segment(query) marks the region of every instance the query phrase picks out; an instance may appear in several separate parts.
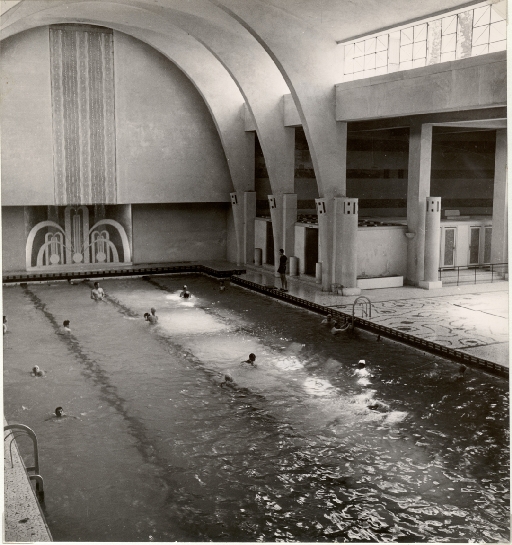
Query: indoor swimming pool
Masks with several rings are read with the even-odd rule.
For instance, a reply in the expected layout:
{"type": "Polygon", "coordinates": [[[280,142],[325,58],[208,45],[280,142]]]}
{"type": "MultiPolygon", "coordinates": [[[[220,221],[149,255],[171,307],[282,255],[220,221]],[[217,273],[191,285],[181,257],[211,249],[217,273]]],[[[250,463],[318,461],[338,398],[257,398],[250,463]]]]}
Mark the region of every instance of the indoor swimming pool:
{"type": "Polygon", "coordinates": [[[357,330],[354,335],[333,337],[317,315],[232,285],[221,293],[218,281],[199,274],[102,281],[108,302],[90,300],[91,283],[30,284],[4,287],[4,314],[8,316],[9,332],[4,337],[4,412],[9,423],[20,422],[33,428],[39,439],[41,473],[45,480],[45,516],[55,541],[232,541],[509,542],[509,409],[507,380],[469,367],[464,380],[458,380],[458,364],[357,330]],[[77,418],[47,419],[58,405],[77,418]],[[142,316],[155,307],[159,323],[151,326],[142,316]],[[31,377],[30,370],[36,364],[46,372],[45,377],[31,377]],[[61,334],[60,325],[68,318],[72,334],[61,334]],[[185,283],[193,298],[178,297],[185,283]],[[256,366],[241,362],[256,353],[256,366]],[[367,373],[358,370],[358,360],[365,359],[367,373]],[[227,374],[233,381],[221,386],[227,374]]]}

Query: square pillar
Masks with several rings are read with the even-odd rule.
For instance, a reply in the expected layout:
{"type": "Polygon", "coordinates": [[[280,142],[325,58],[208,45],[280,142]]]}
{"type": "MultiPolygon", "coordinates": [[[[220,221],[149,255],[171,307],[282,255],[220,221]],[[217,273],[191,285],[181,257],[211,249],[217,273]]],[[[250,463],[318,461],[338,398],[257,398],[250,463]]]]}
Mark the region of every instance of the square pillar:
{"type": "Polygon", "coordinates": [[[357,287],[357,242],[358,220],[358,198],[351,198],[342,197],[334,199],[335,212],[334,225],[334,255],[333,259],[334,277],[334,282],[341,284],[346,288],[352,288],[351,294],[356,295],[360,293],[360,290],[354,291],[357,287]]]}
{"type": "Polygon", "coordinates": [[[438,278],[438,273],[440,257],[441,211],[441,197],[427,197],[426,202],[425,235],[424,270],[424,279],[419,282],[419,287],[426,289],[438,289],[442,287],[442,283],[438,278]]]}
{"type": "Polygon", "coordinates": [[[238,266],[242,264],[244,257],[243,258],[244,235],[244,210],[242,205],[238,197],[238,193],[233,191],[230,195],[233,215],[234,221],[235,233],[237,250],[236,257],[236,262],[238,266]]]}
{"type": "Polygon", "coordinates": [[[255,238],[256,199],[256,191],[251,191],[249,192],[244,192],[243,197],[243,250],[242,252],[243,262],[251,264],[254,258],[255,238]]]}
{"type": "Polygon", "coordinates": [[[491,243],[491,263],[505,263],[508,259],[508,250],[507,252],[508,238],[507,231],[508,225],[507,221],[508,207],[507,198],[508,198],[507,175],[507,136],[506,129],[498,129],[496,133],[495,169],[493,202],[492,234],[491,243]]]}
{"type": "Polygon", "coordinates": [[[279,251],[282,247],[283,239],[283,194],[279,195],[268,195],[269,205],[272,225],[274,244],[274,259],[275,275],[278,276],[277,269],[279,266],[279,251]]]}
{"type": "Polygon", "coordinates": [[[331,285],[333,281],[332,273],[333,251],[333,228],[334,200],[325,198],[315,199],[317,208],[319,237],[319,262],[321,263],[322,279],[322,291],[330,291],[331,285]]]}
{"type": "MultiPolygon", "coordinates": [[[[289,193],[287,194],[283,194],[283,238],[282,247],[285,253],[289,258],[295,255],[295,225],[297,221],[297,195],[289,193]]],[[[288,268],[290,262],[288,259],[288,268]]]]}
{"type": "Polygon", "coordinates": [[[407,225],[408,229],[407,236],[408,240],[407,251],[407,283],[417,286],[424,278],[425,228],[426,209],[425,205],[426,199],[430,191],[432,144],[432,124],[414,124],[410,126],[407,202],[407,225]]]}

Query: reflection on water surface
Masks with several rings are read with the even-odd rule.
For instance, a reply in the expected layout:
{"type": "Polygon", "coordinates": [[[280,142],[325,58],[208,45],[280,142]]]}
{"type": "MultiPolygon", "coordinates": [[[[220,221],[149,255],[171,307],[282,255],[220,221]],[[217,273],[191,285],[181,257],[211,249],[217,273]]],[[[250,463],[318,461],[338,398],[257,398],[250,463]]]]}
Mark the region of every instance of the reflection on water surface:
{"type": "Polygon", "coordinates": [[[469,368],[464,381],[456,380],[458,365],[357,331],[355,337],[333,337],[318,316],[231,286],[222,294],[212,279],[188,276],[103,281],[110,302],[91,302],[88,285],[31,285],[27,290],[14,286],[4,289],[4,313],[9,316],[10,331],[4,345],[5,414],[9,421],[20,421],[35,429],[40,441],[42,473],[45,479],[47,519],[55,540],[192,541],[196,540],[239,541],[509,541],[508,386],[504,380],[469,368]],[[55,423],[43,420],[58,404],[82,419],[55,423]],[[64,319],[71,319],[72,336],[57,336],[54,332],[64,319]],[[153,327],[141,318],[152,307],[156,307],[159,323],[153,327]],[[47,372],[46,378],[30,378],[29,369],[37,364],[47,372]],[[186,301],[178,297],[185,278],[193,297],[186,301]],[[252,352],[257,355],[256,367],[241,362],[252,352]],[[366,374],[357,370],[359,359],[367,360],[366,374]],[[233,379],[229,386],[220,386],[227,374],[233,379]]]}

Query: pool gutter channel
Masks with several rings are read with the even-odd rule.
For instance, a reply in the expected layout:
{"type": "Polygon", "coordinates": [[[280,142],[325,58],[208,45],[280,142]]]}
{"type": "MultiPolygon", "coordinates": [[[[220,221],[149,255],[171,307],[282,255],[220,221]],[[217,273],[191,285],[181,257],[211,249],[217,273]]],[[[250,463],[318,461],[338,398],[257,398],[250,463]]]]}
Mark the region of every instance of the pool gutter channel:
{"type": "Polygon", "coordinates": [[[374,323],[370,321],[326,306],[320,305],[279,290],[273,287],[264,286],[248,280],[233,275],[229,280],[235,284],[317,313],[323,315],[331,314],[335,318],[343,319],[346,323],[353,320],[353,326],[377,335],[381,335],[418,349],[462,363],[477,366],[488,372],[505,377],[509,377],[509,369],[494,362],[468,354],[459,350],[447,347],[440,344],[405,333],[383,325],[374,323]]]}
{"type": "Polygon", "coordinates": [[[489,372],[508,377],[510,369],[497,363],[465,353],[465,352],[438,344],[359,317],[354,317],[350,314],[300,298],[272,287],[261,285],[246,279],[242,279],[238,275],[246,273],[246,269],[236,268],[221,270],[201,264],[185,264],[181,265],[149,267],[132,267],[123,269],[46,273],[29,272],[22,274],[3,276],[3,284],[26,284],[31,282],[42,283],[53,281],[84,280],[118,277],[142,277],[152,275],[160,275],[194,273],[203,274],[218,279],[226,279],[235,284],[314,312],[323,315],[330,313],[333,317],[353,322],[354,326],[374,334],[384,336],[421,350],[466,364],[475,365],[489,372]]]}

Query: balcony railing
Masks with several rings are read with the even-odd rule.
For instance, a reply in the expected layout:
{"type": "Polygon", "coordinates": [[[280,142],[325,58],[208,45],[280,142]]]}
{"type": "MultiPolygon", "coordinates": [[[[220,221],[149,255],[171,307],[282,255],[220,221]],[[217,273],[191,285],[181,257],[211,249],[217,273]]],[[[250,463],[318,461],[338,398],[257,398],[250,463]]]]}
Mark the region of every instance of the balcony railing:
{"type": "Polygon", "coordinates": [[[343,82],[450,61],[471,57],[493,52],[506,50],[506,21],[504,17],[505,1],[491,4],[486,2],[469,9],[459,10],[437,17],[423,20],[411,25],[396,28],[345,43],[339,43],[344,65],[342,77],[343,82]]]}
{"type": "Polygon", "coordinates": [[[464,283],[483,283],[506,280],[508,279],[508,263],[493,263],[495,264],[474,265],[451,267],[443,267],[439,268],[439,280],[443,282],[443,285],[450,284],[454,284],[458,285],[464,283]]]}

